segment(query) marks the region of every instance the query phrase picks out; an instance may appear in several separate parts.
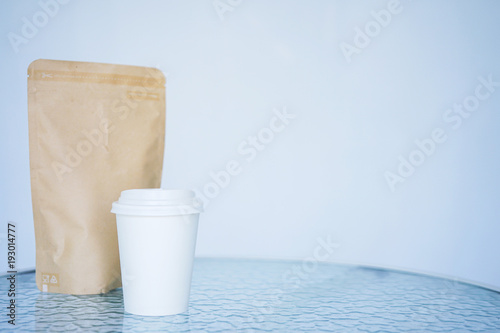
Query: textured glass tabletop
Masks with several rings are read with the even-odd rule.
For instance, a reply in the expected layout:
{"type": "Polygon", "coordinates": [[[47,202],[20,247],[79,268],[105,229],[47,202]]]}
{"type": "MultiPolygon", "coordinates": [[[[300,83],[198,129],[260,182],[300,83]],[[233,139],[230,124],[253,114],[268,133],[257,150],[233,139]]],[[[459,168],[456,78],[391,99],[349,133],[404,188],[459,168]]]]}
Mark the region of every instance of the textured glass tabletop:
{"type": "MultiPolygon", "coordinates": [[[[386,270],[333,264],[283,261],[237,260],[227,259],[196,259],[195,264],[189,310],[184,314],[161,317],[144,317],[123,313],[122,290],[116,289],[107,294],[81,296],[41,293],[35,288],[34,273],[16,275],[16,330],[23,332],[37,331],[44,332],[177,332],[258,331],[281,332],[319,332],[323,331],[348,332],[500,332],[500,293],[475,286],[438,278],[386,270]]],[[[3,311],[0,332],[7,332],[14,328],[7,320],[5,304],[8,281],[4,276],[1,281],[3,311]]]]}

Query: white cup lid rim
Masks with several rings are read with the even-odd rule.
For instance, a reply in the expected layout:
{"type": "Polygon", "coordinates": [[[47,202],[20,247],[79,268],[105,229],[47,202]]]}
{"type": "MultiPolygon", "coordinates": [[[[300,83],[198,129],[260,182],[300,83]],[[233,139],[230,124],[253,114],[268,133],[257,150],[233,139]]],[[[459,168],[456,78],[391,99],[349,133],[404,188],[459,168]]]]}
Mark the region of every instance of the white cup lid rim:
{"type": "Polygon", "coordinates": [[[202,204],[195,196],[194,192],[190,190],[175,190],[155,188],[151,189],[134,189],[122,191],[119,200],[113,203],[111,212],[116,214],[131,215],[148,216],[179,215],[200,213],[202,210],[202,204]]]}

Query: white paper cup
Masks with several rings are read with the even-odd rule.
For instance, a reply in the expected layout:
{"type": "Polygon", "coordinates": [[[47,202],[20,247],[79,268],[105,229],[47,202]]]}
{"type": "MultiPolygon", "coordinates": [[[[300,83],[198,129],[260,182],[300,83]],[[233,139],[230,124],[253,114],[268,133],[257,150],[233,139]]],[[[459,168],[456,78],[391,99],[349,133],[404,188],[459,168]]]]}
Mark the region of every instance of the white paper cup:
{"type": "Polygon", "coordinates": [[[186,190],[137,189],[123,191],[118,201],[113,203],[111,212],[116,214],[124,303],[125,311],[133,314],[151,316],[171,315],[185,312],[188,307],[192,271],[199,215],[201,211],[201,205],[195,197],[194,192],[186,190]]]}

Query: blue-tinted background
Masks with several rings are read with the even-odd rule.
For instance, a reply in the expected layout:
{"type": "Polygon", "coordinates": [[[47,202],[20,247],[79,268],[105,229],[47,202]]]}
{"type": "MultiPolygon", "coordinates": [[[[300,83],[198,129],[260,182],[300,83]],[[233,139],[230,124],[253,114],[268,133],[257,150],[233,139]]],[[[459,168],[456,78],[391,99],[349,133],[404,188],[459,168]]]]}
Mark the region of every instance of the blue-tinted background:
{"type": "MultiPolygon", "coordinates": [[[[159,67],[167,76],[167,129],[163,187],[196,189],[206,203],[206,211],[201,217],[197,254],[204,256],[316,259],[314,250],[321,242],[334,243],[325,260],[391,267],[460,278],[500,289],[500,192],[498,172],[500,164],[500,78],[500,2],[492,0],[470,1],[270,1],[266,0],[174,1],[2,1],[0,13],[0,157],[0,202],[1,240],[4,248],[6,222],[17,223],[19,267],[34,267],[34,242],[29,177],[26,72],[29,63],[38,58],[112,63],[159,67]],[[239,173],[226,178],[220,173],[232,159],[239,165],[239,173]],[[290,118],[280,123],[279,132],[268,131],[277,114],[287,111],[290,118]],[[37,23],[36,31],[23,28],[28,23],[37,23]],[[440,142],[428,142],[436,132],[440,142]],[[454,107],[466,110],[455,114],[454,107]]],[[[6,271],[5,260],[1,260],[1,271],[6,271]]]]}

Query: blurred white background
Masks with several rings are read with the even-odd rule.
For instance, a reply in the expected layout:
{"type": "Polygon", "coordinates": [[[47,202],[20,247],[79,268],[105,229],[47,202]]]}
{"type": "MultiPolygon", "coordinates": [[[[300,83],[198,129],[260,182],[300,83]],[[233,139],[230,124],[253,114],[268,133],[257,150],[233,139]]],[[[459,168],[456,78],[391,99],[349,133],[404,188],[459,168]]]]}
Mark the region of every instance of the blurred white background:
{"type": "MultiPolygon", "coordinates": [[[[286,1],[282,0],[126,1],[69,0],[13,1],[0,1],[0,105],[0,196],[1,246],[5,249],[7,221],[17,223],[19,268],[34,267],[35,254],[29,177],[26,72],[29,63],[38,58],[125,64],[158,67],[167,75],[167,116],[164,188],[194,188],[204,197],[206,212],[201,217],[197,250],[197,256],[278,258],[297,259],[314,258],[314,249],[322,242],[335,243],[328,261],[397,268],[457,278],[500,289],[500,149],[500,63],[500,2],[492,0],[472,1],[286,1]],[[239,165],[239,173],[226,177],[220,173],[232,159],[239,165]],[[291,114],[286,122],[273,119],[278,112],[291,114]]],[[[6,259],[1,259],[1,271],[6,271],[6,259]]]]}

